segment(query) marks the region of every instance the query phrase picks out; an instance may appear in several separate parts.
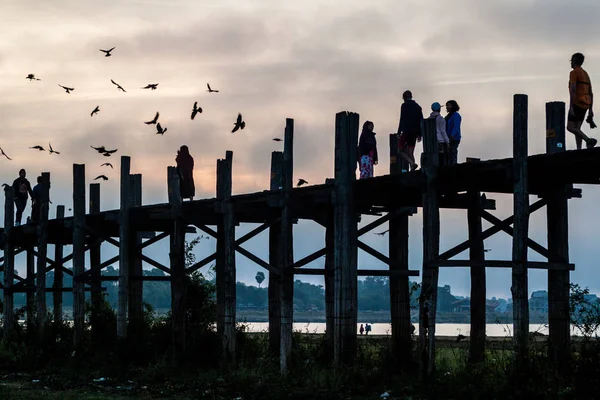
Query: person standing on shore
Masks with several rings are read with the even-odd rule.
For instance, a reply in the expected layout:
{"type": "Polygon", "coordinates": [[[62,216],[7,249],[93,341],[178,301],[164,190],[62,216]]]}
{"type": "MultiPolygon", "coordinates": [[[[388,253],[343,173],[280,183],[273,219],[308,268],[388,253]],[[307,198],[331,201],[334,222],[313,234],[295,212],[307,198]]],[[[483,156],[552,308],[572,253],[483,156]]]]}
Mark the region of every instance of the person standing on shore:
{"type": "Polygon", "coordinates": [[[361,324],[359,330],[360,335],[363,335],[364,331],[364,327],[363,324],[361,324]]]}

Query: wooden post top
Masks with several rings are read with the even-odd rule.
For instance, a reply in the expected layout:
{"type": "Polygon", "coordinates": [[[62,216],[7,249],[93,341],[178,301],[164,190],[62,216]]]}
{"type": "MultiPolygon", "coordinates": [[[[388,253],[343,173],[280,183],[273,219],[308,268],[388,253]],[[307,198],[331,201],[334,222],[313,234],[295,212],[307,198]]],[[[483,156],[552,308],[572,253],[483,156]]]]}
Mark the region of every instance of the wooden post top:
{"type": "Polygon", "coordinates": [[[557,153],[566,151],[565,124],[565,116],[566,106],[564,102],[546,102],[546,153],[557,153]]]}

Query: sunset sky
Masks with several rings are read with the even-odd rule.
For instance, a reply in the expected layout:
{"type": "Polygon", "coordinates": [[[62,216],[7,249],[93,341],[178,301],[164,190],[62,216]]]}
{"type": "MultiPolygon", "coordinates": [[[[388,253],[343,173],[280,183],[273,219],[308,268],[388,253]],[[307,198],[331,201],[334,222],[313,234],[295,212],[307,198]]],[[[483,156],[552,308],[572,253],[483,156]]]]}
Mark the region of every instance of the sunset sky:
{"type": "MultiPolygon", "coordinates": [[[[349,109],[374,122],[379,142],[380,163],[375,169],[376,176],[388,173],[388,134],[397,130],[402,91],[412,89],[416,101],[429,113],[431,103],[455,99],[461,106],[463,138],[459,151],[459,162],[470,156],[488,160],[512,156],[512,95],[518,93],[529,94],[529,154],[545,152],[545,102],[568,101],[567,86],[571,53],[582,52],[587,56],[584,66],[593,82],[600,81],[600,3],[596,0],[500,0],[493,2],[462,0],[447,2],[401,0],[345,1],[217,0],[185,1],[138,0],[93,2],[88,0],[20,1],[2,0],[0,34],[0,146],[13,160],[0,159],[0,182],[12,183],[21,167],[26,169],[32,185],[40,171],[51,172],[51,219],[57,204],[72,205],[72,163],[86,163],[86,183],[103,173],[111,179],[101,184],[102,209],[118,208],[120,155],[131,155],[132,173],[143,173],[143,204],[167,202],[166,171],[181,144],[187,144],[195,160],[196,198],[215,197],[216,159],[233,150],[233,194],[261,191],[268,188],[270,153],[283,147],[270,139],[282,136],[286,118],[295,118],[294,177],[320,184],[333,175],[334,113],[349,109]],[[156,135],[154,126],[144,125],[158,110],[166,135],[156,135]],[[88,146],[106,145],[120,150],[108,160],[88,146]],[[238,111],[243,114],[247,129],[230,134],[238,111]],[[37,144],[47,147],[49,141],[60,156],[28,149],[37,144]],[[192,121],[189,116],[195,100],[205,110],[192,121]],[[149,83],[160,83],[156,91],[139,89],[149,83]],[[122,85],[128,93],[118,92],[111,79],[122,85]],[[206,82],[221,93],[206,93],[206,82]],[[68,95],[57,84],[76,88],[68,95]],[[111,58],[98,51],[114,47],[111,58]],[[115,171],[99,165],[111,160],[115,171]],[[25,80],[33,72],[41,81],[25,80]],[[101,112],[89,117],[96,105],[101,112]]],[[[570,260],[577,265],[571,279],[599,293],[600,221],[596,213],[600,189],[583,185],[583,198],[570,200],[570,260]]],[[[441,226],[441,252],[467,238],[466,211],[443,211],[441,226]]],[[[294,247],[296,260],[324,246],[324,231],[311,221],[295,225],[294,247]]],[[[410,218],[410,269],[422,269],[422,212],[410,218]]],[[[468,295],[470,286],[468,268],[441,269],[440,284],[450,284],[454,294],[468,295]]],[[[488,269],[488,296],[510,297],[510,270],[488,269]]],[[[511,238],[501,233],[485,241],[489,259],[499,260],[511,258],[511,238]]],[[[531,217],[530,232],[534,240],[546,244],[545,208],[531,217]]],[[[238,280],[252,284],[258,267],[238,254],[238,280]]],[[[512,197],[486,194],[497,200],[498,210],[493,213],[502,219],[512,214],[512,197]]],[[[548,288],[546,271],[530,271],[529,291],[548,288]]],[[[267,260],[266,232],[244,246],[267,260]]],[[[165,243],[151,247],[147,254],[168,265],[167,247],[165,243]]],[[[387,255],[387,238],[368,234],[363,240],[387,255]]],[[[359,268],[384,268],[379,261],[359,252],[359,268]]],[[[198,248],[198,259],[214,251],[215,240],[206,240],[198,248]]],[[[103,260],[117,253],[110,245],[103,245],[103,260]]],[[[238,230],[240,236],[255,226],[242,224],[238,230]]],[[[309,282],[322,283],[322,277],[301,277],[309,282]]],[[[566,147],[574,148],[574,138],[569,134],[566,147]]],[[[531,260],[544,260],[531,250],[531,260]]],[[[310,266],[323,266],[323,257],[310,266]]],[[[20,270],[24,258],[16,258],[20,270]]]]}

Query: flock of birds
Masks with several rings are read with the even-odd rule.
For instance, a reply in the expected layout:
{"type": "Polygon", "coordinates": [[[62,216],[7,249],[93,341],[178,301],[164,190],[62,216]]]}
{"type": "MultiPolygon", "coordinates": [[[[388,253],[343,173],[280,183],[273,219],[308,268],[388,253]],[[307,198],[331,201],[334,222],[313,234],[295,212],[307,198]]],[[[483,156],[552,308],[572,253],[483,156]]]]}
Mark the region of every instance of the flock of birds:
{"type": "MultiPolygon", "coordinates": [[[[167,132],[168,128],[162,126],[159,121],[160,113],[157,111],[153,119],[149,121],[145,121],[144,124],[149,125],[155,125],[157,135],[163,135],[167,132]]],[[[104,146],[92,146],[90,147],[105,157],[109,157],[118,151],[118,149],[108,149],[104,146]]],[[[246,123],[243,119],[242,114],[238,113],[236,120],[233,124],[232,134],[246,127],[246,123]]],[[[60,151],[55,151],[50,142],[47,149],[40,145],[31,146],[30,149],[41,151],[48,151],[49,154],[54,154],[59,155],[60,151]]],[[[198,106],[197,100],[193,105],[190,117],[193,121],[197,115],[203,112],[202,107],[198,106]]],[[[157,90],[159,83],[150,83],[139,89],[153,90],[157,90]]],[[[108,49],[98,49],[103,52],[105,57],[111,57],[115,47],[108,49]]],[[[116,86],[116,89],[125,93],[127,92],[123,86],[111,79],[111,83],[116,86]]],[[[42,81],[31,72],[25,77],[30,81],[42,81]]],[[[59,87],[65,90],[66,94],[70,94],[75,88],[58,84],[59,87]]],[[[100,106],[98,105],[90,112],[90,117],[92,117],[100,112],[100,106]]],[[[12,160],[0,146],[0,157],[4,157],[11,162],[12,160]]],[[[219,90],[211,88],[210,84],[207,82],[207,93],[219,93],[219,90]]],[[[93,179],[96,180],[101,179],[105,181],[109,179],[106,175],[102,174],[93,179]]],[[[303,179],[298,179],[297,187],[309,183],[303,179]]],[[[102,163],[100,167],[108,167],[115,169],[110,162],[102,163]]],[[[282,138],[273,138],[272,141],[281,142],[282,138]]]]}

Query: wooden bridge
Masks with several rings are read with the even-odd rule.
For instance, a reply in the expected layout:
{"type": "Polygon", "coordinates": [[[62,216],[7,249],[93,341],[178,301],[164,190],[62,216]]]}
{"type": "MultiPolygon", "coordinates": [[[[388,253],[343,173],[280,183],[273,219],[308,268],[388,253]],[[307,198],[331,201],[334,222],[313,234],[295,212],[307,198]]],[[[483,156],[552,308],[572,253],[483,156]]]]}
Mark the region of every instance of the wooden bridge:
{"type": "Polygon", "coordinates": [[[141,175],[131,174],[129,156],[121,157],[120,210],[100,211],[100,184],[92,183],[86,196],[85,165],[73,165],[73,217],[64,218],[64,206],[57,206],[56,218],[49,220],[49,173],[43,173],[44,187],[39,225],[13,226],[13,188],[5,187],[5,221],[1,236],[3,249],[4,339],[11,340],[14,324],[13,293],[27,292],[29,319],[43,326],[46,316],[46,292],[53,292],[55,320],[62,319],[62,292],[74,292],[74,342],[77,347],[84,339],[84,291],[91,291],[93,304],[101,300],[102,281],[118,280],[118,338],[126,338],[129,326],[141,320],[143,280],[167,280],[171,281],[174,349],[177,355],[185,351],[185,276],[215,261],[218,312],[217,331],[222,339],[223,359],[235,364],[236,278],[235,252],[239,253],[269,271],[269,331],[271,351],[279,356],[282,373],[287,373],[292,347],[293,295],[294,274],[325,275],[326,317],[326,338],[333,350],[333,360],[336,365],[353,363],[357,345],[357,276],[389,276],[393,346],[397,362],[402,365],[411,360],[411,332],[408,276],[422,276],[422,294],[420,298],[419,337],[420,362],[424,375],[433,372],[435,365],[435,318],[439,267],[471,267],[471,305],[470,358],[474,363],[484,358],[485,345],[486,268],[512,268],[512,282],[515,355],[522,361],[528,354],[528,268],[548,269],[549,295],[550,354],[560,367],[569,356],[569,273],[575,266],[569,263],[567,199],[582,195],[572,184],[599,184],[600,174],[600,149],[565,151],[565,103],[547,103],[547,154],[527,156],[527,95],[514,95],[514,158],[485,161],[470,158],[467,163],[439,167],[435,121],[424,119],[424,150],[419,171],[403,172],[402,158],[397,156],[397,137],[390,134],[390,174],[365,180],[355,180],[359,116],[348,111],[336,114],[335,137],[335,177],[320,185],[293,188],[293,120],[286,119],[284,152],[272,152],[270,189],[261,192],[232,196],[232,151],[217,162],[216,198],[182,202],[179,193],[179,179],[174,167],[168,167],[169,204],[141,205],[141,175]],[[440,209],[467,209],[469,240],[443,252],[439,250],[440,209]],[[314,220],[326,230],[324,247],[300,260],[294,260],[292,226],[299,219],[314,220]],[[217,239],[217,251],[186,269],[184,261],[185,233],[200,230],[217,239]],[[423,270],[408,269],[408,223],[419,207],[423,213],[423,270]],[[512,260],[485,260],[483,241],[501,230],[513,236],[512,260]],[[529,215],[545,206],[548,214],[548,247],[528,238],[529,215]],[[389,252],[387,256],[360,241],[360,236],[385,223],[389,224],[389,252]],[[514,215],[504,220],[492,215],[496,203],[480,193],[513,193],[514,215]],[[260,259],[244,247],[247,241],[269,229],[269,260],[260,259]],[[169,267],[143,254],[144,249],[165,238],[170,238],[169,267]],[[359,248],[389,266],[386,270],[357,270],[359,248]],[[18,276],[14,270],[15,254],[27,252],[27,276],[18,276]],[[100,244],[107,243],[119,248],[119,256],[102,261],[100,244]],[[165,277],[142,276],[142,262],[168,273],[165,277]],[[236,239],[235,227],[242,223],[260,223],[259,227],[236,239]],[[101,276],[101,269],[118,262],[119,277],[101,276]],[[528,262],[528,247],[547,258],[547,262],[528,262]],[[376,220],[358,229],[360,215],[379,215],[376,220]],[[321,257],[325,257],[324,269],[304,267],[321,257]],[[63,274],[73,274],[73,288],[63,288],[63,274]],[[55,271],[53,287],[46,287],[46,272],[55,271]],[[63,255],[63,245],[73,245],[73,254],[63,255]],[[494,225],[482,232],[482,219],[494,225]],[[467,249],[469,258],[452,259],[467,249]],[[48,244],[54,245],[54,257],[48,256],[48,244]],[[530,205],[529,195],[537,195],[539,199],[530,205]],[[70,260],[74,270],[63,267],[70,260]]]}

